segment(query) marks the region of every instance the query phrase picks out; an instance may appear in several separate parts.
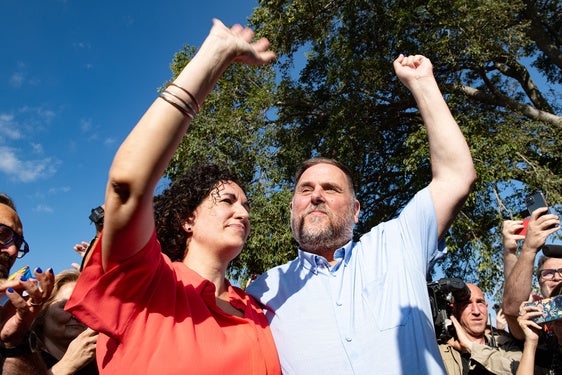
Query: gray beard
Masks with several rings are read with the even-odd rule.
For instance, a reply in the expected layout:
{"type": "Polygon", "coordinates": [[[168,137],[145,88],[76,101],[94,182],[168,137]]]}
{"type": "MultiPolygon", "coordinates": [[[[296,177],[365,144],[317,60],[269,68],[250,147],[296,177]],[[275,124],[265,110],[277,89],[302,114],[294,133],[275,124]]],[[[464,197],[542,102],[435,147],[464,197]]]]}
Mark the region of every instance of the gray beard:
{"type": "Polygon", "coordinates": [[[305,218],[300,218],[299,223],[293,223],[292,227],[295,238],[302,250],[321,255],[332,253],[344,245],[352,239],[354,222],[353,214],[339,222],[334,223],[330,218],[329,224],[325,227],[321,228],[316,228],[313,221],[305,224],[305,218]],[[295,224],[299,226],[296,229],[295,224]]]}

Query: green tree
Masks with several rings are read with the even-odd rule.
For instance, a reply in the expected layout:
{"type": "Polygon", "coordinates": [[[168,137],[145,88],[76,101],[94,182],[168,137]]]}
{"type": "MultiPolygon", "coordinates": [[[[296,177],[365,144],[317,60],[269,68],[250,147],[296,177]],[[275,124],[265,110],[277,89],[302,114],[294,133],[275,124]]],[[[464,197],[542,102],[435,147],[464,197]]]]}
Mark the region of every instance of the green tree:
{"type": "MultiPolygon", "coordinates": [[[[530,190],[542,189],[551,203],[562,203],[560,151],[562,75],[560,1],[498,0],[369,1],[365,0],[262,0],[249,20],[256,30],[270,39],[280,59],[275,67],[255,69],[234,67],[227,72],[205,104],[168,171],[170,178],[194,161],[211,159],[225,161],[237,167],[249,183],[252,202],[253,236],[241,256],[232,266],[231,275],[242,280],[250,273],[258,273],[295,256],[295,245],[290,236],[288,207],[292,172],[296,164],[311,156],[319,155],[336,158],[350,166],[355,176],[363,212],[356,230],[357,236],[380,222],[395,217],[414,193],[429,182],[430,168],[425,130],[412,97],[393,75],[392,61],[401,53],[426,55],[434,64],[434,71],[442,90],[470,145],[479,178],[471,195],[450,232],[447,243],[450,252],[441,265],[447,276],[455,276],[477,283],[486,291],[498,290],[502,270],[499,231],[503,219],[524,216],[523,196],[530,190]],[[540,78],[540,84],[533,82],[531,72],[540,78]]],[[[187,49],[176,56],[172,68],[177,72],[191,56],[192,50],[187,49]]]]}
{"type": "Polygon", "coordinates": [[[478,283],[487,291],[501,286],[502,272],[499,228],[503,219],[524,216],[523,196],[532,189],[544,190],[550,202],[560,203],[562,197],[560,161],[561,52],[560,1],[496,0],[373,1],[349,0],[289,1],[263,0],[250,19],[255,27],[270,38],[281,57],[279,67],[284,79],[279,83],[278,130],[275,138],[280,169],[315,154],[338,158],[352,167],[356,175],[363,212],[357,231],[362,233],[379,222],[394,217],[416,191],[429,182],[430,169],[426,136],[412,98],[394,77],[391,62],[399,53],[422,54],[433,60],[435,73],[449,104],[470,144],[479,178],[474,190],[454,225],[447,241],[450,253],[442,264],[445,274],[478,283]],[[307,58],[297,76],[292,72],[304,53],[307,58]],[[539,86],[531,79],[531,68],[546,82],[539,86]]]}

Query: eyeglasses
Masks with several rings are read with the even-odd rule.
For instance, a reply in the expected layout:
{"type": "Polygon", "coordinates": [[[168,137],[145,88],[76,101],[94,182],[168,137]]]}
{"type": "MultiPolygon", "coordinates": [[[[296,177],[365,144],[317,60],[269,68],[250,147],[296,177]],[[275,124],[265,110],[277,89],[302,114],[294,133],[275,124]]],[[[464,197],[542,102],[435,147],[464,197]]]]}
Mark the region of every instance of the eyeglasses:
{"type": "Polygon", "coordinates": [[[0,224],[0,248],[8,247],[10,244],[14,243],[18,251],[17,258],[22,258],[25,254],[29,252],[29,246],[22,236],[18,234],[12,229],[4,224],[0,224]]]}
{"type": "Polygon", "coordinates": [[[544,269],[540,271],[540,275],[543,279],[547,280],[551,280],[554,278],[555,274],[556,272],[560,278],[561,276],[562,278],[562,268],[558,268],[560,269],[544,269]]]}

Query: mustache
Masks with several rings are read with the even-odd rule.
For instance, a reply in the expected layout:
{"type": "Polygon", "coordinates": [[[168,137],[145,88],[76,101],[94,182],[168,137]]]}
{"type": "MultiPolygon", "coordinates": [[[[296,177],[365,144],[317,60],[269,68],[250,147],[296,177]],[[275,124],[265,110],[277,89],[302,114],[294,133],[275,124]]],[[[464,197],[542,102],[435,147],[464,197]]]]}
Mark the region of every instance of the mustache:
{"type": "Polygon", "coordinates": [[[328,208],[325,203],[321,203],[317,204],[312,204],[304,211],[303,216],[307,215],[308,214],[313,211],[319,211],[329,214],[330,212],[328,208]]]}

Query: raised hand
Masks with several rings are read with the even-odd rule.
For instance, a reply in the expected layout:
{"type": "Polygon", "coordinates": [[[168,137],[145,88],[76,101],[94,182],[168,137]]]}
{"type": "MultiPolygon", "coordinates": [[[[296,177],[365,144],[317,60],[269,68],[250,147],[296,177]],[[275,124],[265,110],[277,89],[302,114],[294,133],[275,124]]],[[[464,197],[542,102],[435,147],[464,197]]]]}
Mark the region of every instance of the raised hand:
{"type": "Polygon", "coordinates": [[[35,279],[31,279],[17,280],[17,284],[6,289],[6,294],[9,300],[0,312],[0,341],[7,347],[12,347],[17,345],[21,342],[28,332],[33,321],[40,311],[44,303],[51,293],[54,286],[54,274],[51,268],[44,272],[38,268],[34,271],[35,279]],[[24,291],[28,294],[25,298],[23,295],[24,291]]]}
{"type": "Polygon", "coordinates": [[[261,38],[253,42],[254,34],[253,29],[236,24],[229,29],[219,19],[213,19],[213,26],[208,37],[214,38],[219,42],[223,42],[232,47],[233,61],[244,63],[250,65],[263,65],[273,61],[276,57],[275,52],[268,50],[270,43],[266,38],[261,38]]]}

